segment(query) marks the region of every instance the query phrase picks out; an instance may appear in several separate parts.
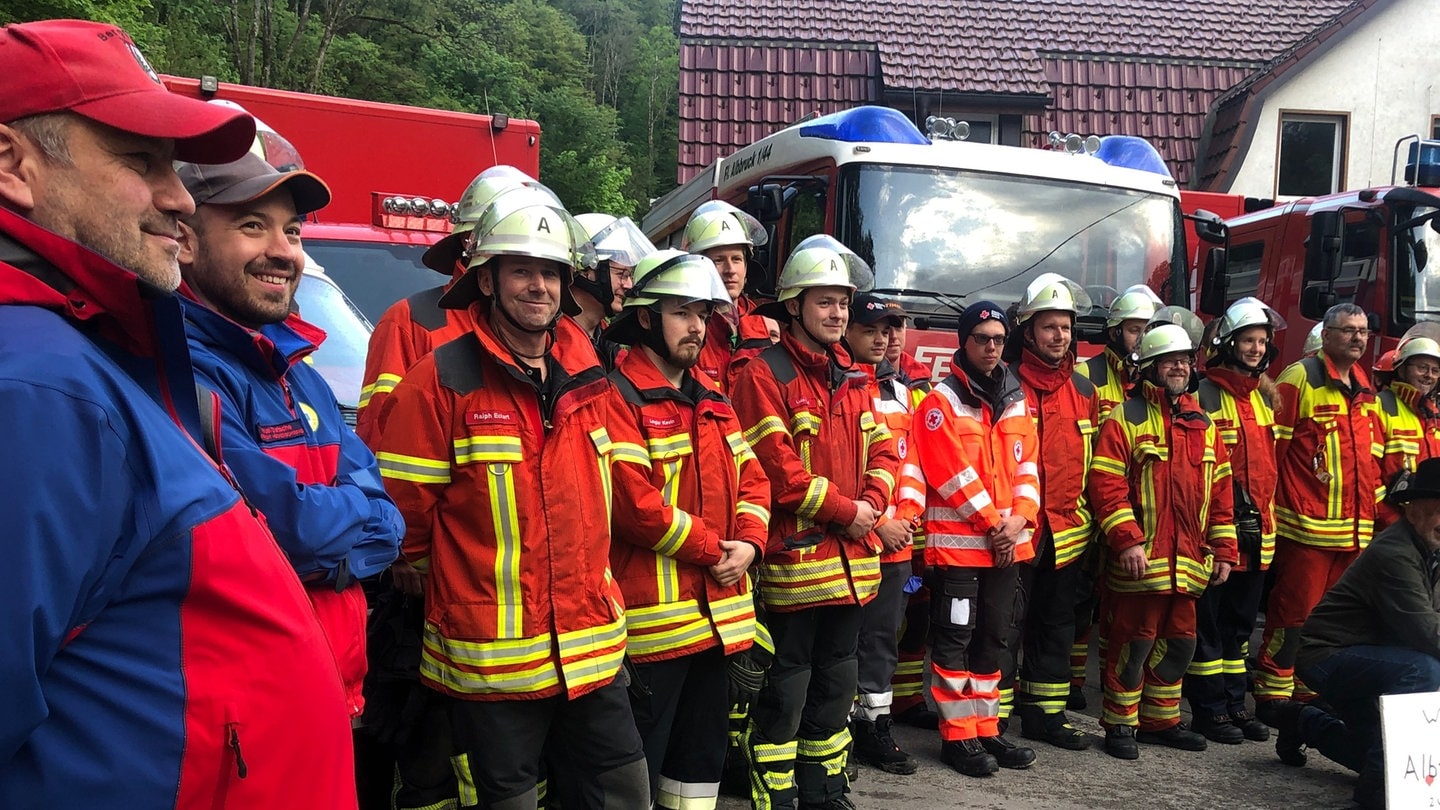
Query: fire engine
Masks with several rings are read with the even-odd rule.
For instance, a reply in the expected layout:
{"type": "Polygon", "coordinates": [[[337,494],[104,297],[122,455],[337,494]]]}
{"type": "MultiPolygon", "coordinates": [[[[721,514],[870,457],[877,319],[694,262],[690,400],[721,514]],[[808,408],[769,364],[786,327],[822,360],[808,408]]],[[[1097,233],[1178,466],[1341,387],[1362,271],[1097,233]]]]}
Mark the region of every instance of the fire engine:
{"type": "Polygon", "coordinates": [[[1157,152],[1139,138],[1087,138],[1052,134],[1052,142],[1064,149],[1034,149],[965,141],[963,121],[929,120],[926,134],[896,109],[865,106],[799,122],[720,159],[691,180],[657,201],[644,220],[644,230],[658,246],[679,246],[688,214],[707,199],[721,199],[746,209],[767,225],[772,238],[759,252],[749,280],[753,294],[766,295],[791,246],[819,231],[835,235],[875,268],[877,293],[898,299],[913,316],[908,349],[939,378],[947,373],[957,343],[954,330],[959,312],[970,302],[989,298],[1004,306],[1019,299],[1027,284],[1042,272],[1056,271],[1084,285],[1098,306],[1078,322],[1083,338],[1100,340],[1106,306],[1126,287],[1146,282],[1169,303],[1189,304],[1190,286],[1180,192],[1157,152]]]}
{"type": "Polygon", "coordinates": [[[1226,220],[1220,229],[1201,234],[1214,242],[1196,275],[1200,310],[1217,316],[1231,301],[1253,294],[1283,315],[1288,325],[1279,339],[1281,362],[1298,360],[1307,333],[1329,307],[1338,302],[1354,302],[1370,313],[1372,331],[1378,333],[1368,346],[1367,367],[1417,324],[1440,321],[1440,275],[1427,263],[1431,254],[1440,259],[1440,142],[1411,135],[1397,140],[1389,185],[1296,200],[1226,220]]]}

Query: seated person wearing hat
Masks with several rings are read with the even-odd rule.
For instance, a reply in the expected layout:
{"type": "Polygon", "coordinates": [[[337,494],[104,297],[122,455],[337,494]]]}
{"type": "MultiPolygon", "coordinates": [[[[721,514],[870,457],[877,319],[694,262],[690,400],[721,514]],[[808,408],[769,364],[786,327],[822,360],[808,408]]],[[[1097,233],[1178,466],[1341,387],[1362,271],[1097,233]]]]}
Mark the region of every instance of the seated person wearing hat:
{"type": "Polygon", "coordinates": [[[1333,760],[1360,773],[1354,798],[1363,807],[1384,807],[1383,756],[1378,699],[1380,695],[1440,691],[1440,458],[1421,461],[1407,487],[1390,492],[1388,500],[1399,508],[1403,518],[1380,533],[1320,601],[1303,626],[1296,673],[1331,707],[1329,712],[1310,704],[1291,702],[1281,709],[1277,753],[1286,764],[1301,765],[1305,760],[1304,746],[1314,747],[1333,760]]]}

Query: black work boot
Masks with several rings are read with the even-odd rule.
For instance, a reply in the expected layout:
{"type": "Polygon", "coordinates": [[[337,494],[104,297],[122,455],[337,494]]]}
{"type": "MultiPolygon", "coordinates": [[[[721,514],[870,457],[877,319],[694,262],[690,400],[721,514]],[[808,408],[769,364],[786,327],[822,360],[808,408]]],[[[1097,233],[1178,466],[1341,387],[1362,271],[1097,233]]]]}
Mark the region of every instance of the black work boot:
{"type": "Polygon", "coordinates": [[[1306,746],[1301,737],[1299,729],[1299,717],[1306,704],[1302,702],[1290,700],[1291,701],[1277,701],[1274,710],[1275,726],[1277,730],[1275,747],[1277,755],[1284,764],[1294,767],[1301,767],[1306,764],[1307,758],[1306,746]]]}
{"type": "Polygon", "coordinates": [[[895,774],[906,775],[915,773],[918,767],[917,761],[897,746],[892,737],[893,719],[887,714],[880,716],[873,722],[856,717],[852,722],[851,729],[853,744],[852,760],[895,774]]]}
{"type": "Polygon", "coordinates": [[[1268,726],[1246,710],[1242,709],[1230,712],[1231,721],[1240,728],[1244,737],[1252,741],[1263,742],[1268,740],[1270,736],[1270,731],[1268,726]]]}
{"type": "Polygon", "coordinates": [[[1189,729],[1185,723],[1182,722],[1168,728],[1158,731],[1147,731],[1141,730],[1136,733],[1136,740],[1143,743],[1163,745],[1181,750],[1194,751],[1204,751],[1208,747],[1205,737],[1189,729]]]}
{"type": "Polygon", "coordinates": [[[1233,723],[1231,718],[1228,714],[1214,715],[1207,715],[1202,712],[1198,712],[1193,715],[1193,729],[1210,741],[1222,744],[1235,745],[1242,743],[1245,737],[1243,731],[1233,723]]]}
{"type": "Polygon", "coordinates": [[[940,757],[941,761],[963,775],[978,777],[991,775],[1000,769],[996,758],[985,751],[978,740],[974,739],[943,742],[940,757]]]}
{"type": "Polygon", "coordinates": [[[1085,696],[1082,686],[1078,686],[1072,685],[1067,700],[1066,709],[1073,711],[1083,711],[1087,708],[1088,702],[1085,696]]]}
{"type": "Polygon", "coordinates": [[[1030,767],[1035,761],[1036,757],[1032,748],[1014,745],[1001,734],[979,738],[982,748],[994,758],[999,766],[1009,769],[1024,769],[1030,767]]]}
{"type": "Polygon", "coordinates": [[[830,799],[825,802],[817,804],[813,803],[801,803],[800,810],[857,810],[856,806],[850,801],[848,797],[843,795],[836,798],[830,799]]]}
{"type": "Polygon", "coordinates": [[[1082,750],[1090,746],[1089,735],[1070,724],[1064,712],[1046,713],[1037,706],[1020,705],[1016,710],[1020,720],[1020,733],[1023,738],[1042,741],[1066,750],[1082,750]]]}
{"type": "Polygon", "coordinates": [[[1127,725],[1117,725],[1110,727],[1106,730],[1105,749],[1111,756],[1126,760],[1135,760],[1139,758],[1139,752],[1135,737],[1135,727],[1127,725]]]}
{"type": "Polygon", "coordinates": [[[934,730],[939,729],[939,715],[934,711],[930,710],[923,701],[912,706],[894,717],[896,721],[919,729],[934,730]]]}

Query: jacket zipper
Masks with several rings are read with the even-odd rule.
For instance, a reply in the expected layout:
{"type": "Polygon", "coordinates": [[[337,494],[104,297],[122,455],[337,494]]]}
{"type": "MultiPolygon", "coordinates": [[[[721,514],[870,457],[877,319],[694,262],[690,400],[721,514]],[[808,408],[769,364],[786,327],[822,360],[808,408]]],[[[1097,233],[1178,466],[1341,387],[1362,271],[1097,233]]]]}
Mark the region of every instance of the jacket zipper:
{"type": "Polygon", "coordinates": [[[248,775],[248,767],[243,757],[238,731],[238,724],[233,722],[226,725],[227,735],[227,745],[233,752],[235,757],[237,773],[240,779],[245,779],[248,775]]]}

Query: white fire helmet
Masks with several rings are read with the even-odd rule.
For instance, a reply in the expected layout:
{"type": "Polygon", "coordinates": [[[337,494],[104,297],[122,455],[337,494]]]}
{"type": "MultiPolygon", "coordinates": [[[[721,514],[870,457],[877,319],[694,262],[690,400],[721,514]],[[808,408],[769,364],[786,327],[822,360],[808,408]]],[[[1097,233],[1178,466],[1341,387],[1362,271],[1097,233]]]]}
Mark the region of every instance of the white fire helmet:
{"type": "Polygon", "coordinates": [[[1302,352],[1302,357],[1309,357],[1318,355],[1322,348],[1322,340],[1323,322],[1317,322],[1312,328],[1308,334],[1304,342],[1302,352]]]}
{"type": "Polygon", "coordinates": [[[1440,344],[1430,338],[1420,337],[1413,337],[1400,344],[1395,359],[1395,365],[1397,369],[1407,361],[1418,356],[1423,356],[1440,361],[1440,344]]]}
{"type": "Polygon", "coordinates": [[[674,249],[658,250],[641,259],[635,269],[634,285],[625,298],[623,308],[627,310],[655,305],[663,298],[679,298],[683,305],[701,300],[718,308],[729,308],[731,300],[713,262],[705,256],[674,249]]]}
{"type": "Polygon", "coordinates": [[[798,296],[804,289],[831,286],[848,288],[851,292],[869,289],[873,284],[873,273],[865,261],[833,237],[822,233],[807,238],[798,244],[782,269],[777,282],[777,302],[782,302],[798,296]]]}
{"type": "Polygon", "coordinates": [[[1165,323],[1155,327],[1143,336],[1135,360],[1138,366],[1143,369],[1162,356],[1175,353],[1194,353],[1195,345],[1186,329],[1179,324],[1165,323]]]}
{"type": "Polygon", "coordinates": [[[760,222],[749,214],[724,201],[712,200],[698,206],[691,216],[684,231],[683,248],[691,253],[701,253],[712,248],[744,245],[747,249],[768,243],[768,233],[760,222]]]}
{"type": "Polygon", "coordinates": [[[439,272],[450,273],[456,261],[465,257],[464,250],[471,232],[482,215],[499,194],[517,188],[528,188],[549,196],[549,205],[564,207],[557,197],[550,189],[515,167],[507,165],[497,165],[483,171],[473,179],[456,204],[451,233],[429,248],[422,258],[422,263],[439,272]]]}
{"type": "Polygon", "coordinates": [[[644,257],[654,252],[656,248],[630,218],[598,213],[577,214],[576,219],[583,226],[595,248],[597,258],[630,268],[636,268],[644,257]]]}
{"type": "Polygon", "coordinates": [[[1024,295],[1019,304],[1017,314],[1019,324],[1023,324],[1037,313],[1044,311],[1066,311],[1078,317],[1089,313],[1093,305],[1090,296],[1081,285],[1055,273],[1044,273],[1033,280],[1027,287],[1024,295]]]}
{"type": "Polygon", "coordinates": [[[1254,297],[1244,297],[1232,303],[1226,310],[1217,329],[1215,340],[1217,345],[1230,339],[1241,330],[1253,326],[1265,326],[1270,329],[1272,337],[1275,332],[1286,328],[1286,321],[1275,310],[1254,297]]]}
{"type": "Polygon", "coordinates": [[[1106,321],[1106,329],[1117,327],[1127,320],[1138,320],[1149,321],[1164,302],[1147,286],[1142,284],[1132,286],[1123,291],[1110,305],[1106,321]]]}

